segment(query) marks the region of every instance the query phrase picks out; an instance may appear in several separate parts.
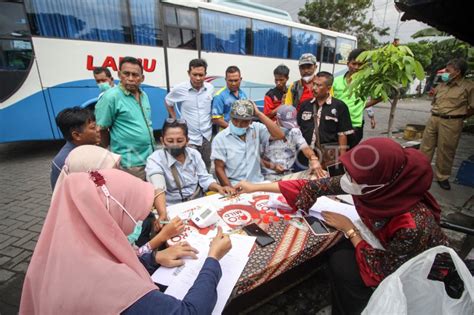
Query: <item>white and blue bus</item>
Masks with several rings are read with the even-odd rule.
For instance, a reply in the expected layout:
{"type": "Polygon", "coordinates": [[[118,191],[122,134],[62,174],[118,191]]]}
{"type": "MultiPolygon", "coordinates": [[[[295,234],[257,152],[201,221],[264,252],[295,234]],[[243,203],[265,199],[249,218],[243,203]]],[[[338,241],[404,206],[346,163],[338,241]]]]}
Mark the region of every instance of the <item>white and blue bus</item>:
{"type": "Polygon", "coordinates": [[[289,16],[281,11],[246,1],[171,1],[149,0],[30,0],[6,1],[0,0],[0,142],[28,140],[61,139],[61,134],[55,123],[57,113],[67,107],[85,105],[95,100],[99,92],[92,75],[93,68],[99,66],[108,67],[115,76],[121,56],[132,56],[141,59],[145,73],[144,90],[148,93],[152,107],[153,128],[159,129],[167,115],[163,100],[170,87],[187,79],[187,69],[189,61],[194,58],[205,58],[208,63],[208,79],[217,88],[224,86],[225,69],[230,65],[237,65],[241,70],[243,80],[242,87],[249,97],[262,106],[265,92],[273,85],[273,69],[280,64],[286,64],[290,69],[290,81],[299,78],[298,59],[302,53],[311,52],[319,58],[319,69],[339,74],[344,72],[347,55],[356,45],[356,37],[293,22],[289,16]]]}

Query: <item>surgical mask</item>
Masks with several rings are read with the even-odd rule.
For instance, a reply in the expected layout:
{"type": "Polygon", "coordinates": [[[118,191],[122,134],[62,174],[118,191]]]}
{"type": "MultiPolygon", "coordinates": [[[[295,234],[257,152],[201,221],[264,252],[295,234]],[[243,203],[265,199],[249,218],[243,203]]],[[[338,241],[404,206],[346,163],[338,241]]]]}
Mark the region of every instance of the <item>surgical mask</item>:
{"type": "Polygon", "coordinates": [[[304,82],[308,83],[314,78],[314,74],[313,74],[309,76],[306,76],[302,77],[303,81],[306,81],[304,82]]]}
{"type": "Polygon", "coordinates": [[[442,74],[441,75],[441,80],[444,82],[448,82],[450,78],[449,73],[444,73],[442,74]]]}
{"type": "Polygon", "coordinates": [[[173,156],[174,157],[176,157],[180,155],[185,153],[185,146],[166,146],[165,148],[167,152],[173,156]]]}
{"type": "Polygon", "coordinates": [[[134,219],[121,203],[112,196],[108,190],[108,189],[104,184],[100,186],[100,187],[106,197],[106,207],[109,212],[110,210],[110,203],[109,199],[111,199],[118,204],[121,209],[125,212],[134,223],[135,225],[132,233],[128,235],[127,234],[127,239],[130,244],[133,245],[135,244],[141,234],[142,230],[142,224],[143,222],[141,220],[137,221],[134,219]]]}
{"type": "Polygon", "coordinates": [[[103,82],[98,84],[97,85],[101,92],[105,92],[107,90],[111,88],[110,84],[107,82],[103,82]]]}
{"type": "Polygon", "coordinates": [[[245,135],[248,127],[244,128],[238,127],[236,127],[231,121],[229,125],[230,127],[230,132],[235,135],[237,136],[241,136],[245,135]]]}
{"type": "Polygon", "coordinates": [[[370,185],[353,183],[349,177],[349,176],[346,172],[340,179],[340,185],[342,190],[347,193],[353,195],[363,195],[368,194],[374,192],[383,187],[387,185],[387,184],[370,185]],[[366,188],[376,188],[371,190],[364,192],[361,191],[366,188]]]}

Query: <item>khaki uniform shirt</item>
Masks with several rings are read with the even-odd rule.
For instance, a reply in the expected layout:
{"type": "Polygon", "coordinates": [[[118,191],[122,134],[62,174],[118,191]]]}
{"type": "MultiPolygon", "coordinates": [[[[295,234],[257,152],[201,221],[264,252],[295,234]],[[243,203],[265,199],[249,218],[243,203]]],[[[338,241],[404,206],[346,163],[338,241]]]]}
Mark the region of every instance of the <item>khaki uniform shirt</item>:
{"type": "Polygon", "coordinates": [[[464,79],[460,79],[448,84],[444,83],[440,84],[436,89],[436,92],[432,104],[432,111],[437,114],[444,115],[466,115],[468,108],[474,108],[474,82],[464,79]]]}

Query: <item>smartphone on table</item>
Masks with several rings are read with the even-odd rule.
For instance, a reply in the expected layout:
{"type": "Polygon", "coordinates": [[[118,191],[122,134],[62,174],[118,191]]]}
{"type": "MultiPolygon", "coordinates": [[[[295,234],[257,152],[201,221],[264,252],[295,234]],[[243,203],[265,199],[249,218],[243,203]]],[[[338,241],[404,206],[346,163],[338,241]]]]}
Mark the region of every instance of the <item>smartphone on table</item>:
{"type": "Polygon", "coordinates": [[[243,230],[250,236],[254,236],[256,237],[256,241],[260,246],[264,247],[275,242],[275,239],[272,237],[262,229],[261,229],[257,224],[253,223],[243,227],[243,230]]]}
{"type": "Polygon", "coordinates": [[[336,164],[329,165],[325,168],[328,172],[330,177],[339,176],[339,175],[343,175],[345,174],[345,170],[342,163],[334,163],[336,164]]]}
{"type": "Polygon", "coordinates": [[[309,216],[304,216],[304,220],[306,221],[310,228],[312,232],[316,235],[327,234],[333,231],[332,230],[332,229],[326,226],[326,224],[322,221],[315,217],[308,215],[309,216]]]}

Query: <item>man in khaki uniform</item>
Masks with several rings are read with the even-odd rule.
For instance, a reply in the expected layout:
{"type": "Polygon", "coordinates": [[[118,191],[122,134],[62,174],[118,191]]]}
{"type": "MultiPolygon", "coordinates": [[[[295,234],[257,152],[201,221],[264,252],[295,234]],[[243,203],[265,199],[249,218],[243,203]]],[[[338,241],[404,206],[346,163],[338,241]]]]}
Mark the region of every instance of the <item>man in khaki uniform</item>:
{"type": "Polygon", "coordinates": [[[440,187],[446,190],[450,189],[449,179],[454,158],[462,130],[464,119],[474,114],[474,82],[468,80],[464,78],[468,68],[467,62],[459,57],[448,62],[445,73],[441,77],[444,82],[436,88],[432,106],[431,116],[428,121],[425,129],[421,146],[421,150],[431,160],[433,156],[435,148],[437,148],[437,157],[435,163],[435,177],[440,187]]]}

